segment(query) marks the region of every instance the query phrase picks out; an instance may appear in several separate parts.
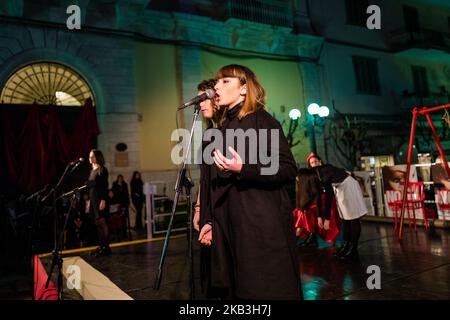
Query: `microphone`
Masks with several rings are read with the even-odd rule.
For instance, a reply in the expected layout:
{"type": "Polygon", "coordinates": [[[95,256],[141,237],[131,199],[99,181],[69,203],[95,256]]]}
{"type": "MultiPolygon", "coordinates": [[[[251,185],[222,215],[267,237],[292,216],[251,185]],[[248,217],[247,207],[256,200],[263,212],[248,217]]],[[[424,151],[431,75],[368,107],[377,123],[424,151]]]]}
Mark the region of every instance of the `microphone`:
{"type": "Polygon", "coordinates": [[[73,165],[77,165],[77,167],[80,163],[84,162],[84,158],[80,157],[79,159],[70,163],[71,167],[73,165]]]}
{"type": "Polygon", "coordinates": [[[204,93],[193,98],[188,101],[179,107],[178,106],[178,110],[180,110],[192,105],[197,104],[204,101],[208,99],[212,99],[215,95],[215,91],[212,89],[207,89],[204,93]]]}
{"type": "Polygon", "coordinates": [[[79,158],[79,159],[70,163],[70,165],[72,165],[73,166],[69,173],[69,174],[73,173],[78,166],[85,161],[84,158],[79,158]]]}

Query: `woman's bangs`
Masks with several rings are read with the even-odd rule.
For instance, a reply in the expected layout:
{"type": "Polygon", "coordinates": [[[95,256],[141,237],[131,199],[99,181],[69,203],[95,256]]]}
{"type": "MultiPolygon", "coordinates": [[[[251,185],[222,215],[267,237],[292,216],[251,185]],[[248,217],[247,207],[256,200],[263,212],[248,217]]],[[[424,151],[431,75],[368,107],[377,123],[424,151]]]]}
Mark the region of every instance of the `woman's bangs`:
{"type": "Polygon", "coordinates": [[[220,79],[228,77],[241,79],[245,79],[245,75],[243,71],[238,69],[234,66],[230,65],[231,66],[226,66],[219,70],[216,75],[216,79],[220,79]]]}

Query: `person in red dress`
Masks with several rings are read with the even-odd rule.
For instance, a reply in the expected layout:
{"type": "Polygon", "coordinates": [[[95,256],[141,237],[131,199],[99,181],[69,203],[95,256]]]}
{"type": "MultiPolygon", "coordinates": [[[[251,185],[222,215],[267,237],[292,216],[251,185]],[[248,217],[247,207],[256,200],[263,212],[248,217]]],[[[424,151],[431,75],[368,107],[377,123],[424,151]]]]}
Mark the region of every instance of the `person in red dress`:
{"type": "Polygon", "coordinates": [[[317,245],[317,239],[316,235],[318,235],[325,241],[335,245],[339,232],[339,227],[340,221],[336,203],[333,198],[330,214],[331,215],[327,216],[327,210],[317,210],[317,197],[321,197],[323,207],[325,204],[325,193],[320,186],[320,182],[316,173],[310,169],[322,165],[321,158],[311,152],[307,158],[308,169],[300,169],[298,173],[296,181],[297,185],[297,204],[296,208],[293,212],[297,237],[305,239],[302,245],[317,245]]]}

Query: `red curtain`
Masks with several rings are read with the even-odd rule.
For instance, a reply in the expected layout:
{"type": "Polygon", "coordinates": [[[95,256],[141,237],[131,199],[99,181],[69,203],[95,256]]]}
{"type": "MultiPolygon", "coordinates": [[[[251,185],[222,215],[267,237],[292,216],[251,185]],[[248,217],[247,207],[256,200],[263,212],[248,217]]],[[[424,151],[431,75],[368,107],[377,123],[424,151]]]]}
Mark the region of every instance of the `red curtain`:
{"type": "Polygon", "coordinates": [[[15,145],[15,140],[16,134],[12,125],[12,121],[10,115],[8,111],[2,108],[2,145],[5,151],[4,162],[1,172],[2,179],[3,181],[8,178],[12,181],[17,181],[17,176],[16,165],[17,157],[15,145]]]}
{"type": "Polygon", "coordinates": [[[44,122],[44,114],[41,108],[34,103],[29,112],[18,140],[18,161],[14,162],[17,164],[16,169],[18,173],[18,185],[21,191],[28,192],[32,192],[36,190],[36,188],[47,183],[46,170],[46,164],[47,156],[43,130],[45,129],[44,122]]]}
{"type": "MultiPolygon", "coordinates": [[[[71,145],[69,139],[62,126],[58,117],[56,110],[53,107],[46,116],[47,137],[47,146],[46,150],[48,151],[47,156],[46,163],[47,173],[47,177],[54,177],[56,173],[56,169],[59,164],[66,164],[73,160],[76,156],[71,149],[71,145]]],[[[51,181],[50,179],[49,181],[44,181],[49,184],[51,181]]]]}
{"type": "Polygon", "coordinates": [[[44,108],[35,104],[29,110],[22,128],[15,130],[8,113],[3,109],[2,116],[2,128],[4,159],[2,171],[5,171],[10,180],[21,193],[29,193],[37,191],[54,180],[58,168],[66,166],[69,162],[84,156],[95,146],[97,137],[100,132],[96,117],[95,109],[92,104],[92,100],[88,99],[83,107],[81,112],[76,120],[75,129],[70,133],[66,131],[58,115],[57,107],[44,108]],[[49,109],[46,113],[43,109],[49,109]]]}
{"type": "Polygon", "coordinates": [[[83,110],[76,124],[75,129],[75,133],[72,137],[73,151],[74,152],[73,156],[75,159],[80,157],[86,154],[94,147],[96,139],[100,132],[97,121],[95,109],[90,98],[88,98],[85,103],[83,110]]]}

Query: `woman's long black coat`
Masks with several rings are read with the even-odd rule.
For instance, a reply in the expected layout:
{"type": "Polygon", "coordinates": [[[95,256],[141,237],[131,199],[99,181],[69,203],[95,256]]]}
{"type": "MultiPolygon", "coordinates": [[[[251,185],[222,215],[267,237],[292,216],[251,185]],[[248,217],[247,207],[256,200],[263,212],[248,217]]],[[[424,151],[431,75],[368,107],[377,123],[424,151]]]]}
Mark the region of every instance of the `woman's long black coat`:
{"type": "MultiPolygon", "coordinates": [[[[300,278],[292,214],[293,206],[284,187],[288,183],[293,182],[296,176],[297,168],[289,146],[279,123],[265,110],[261,109],[239,120],[237,116],[240,105],[230,110],[221,130],[225,136],[225,129],[274,129],[279,131],[279,148],[273,151],[279,160],[279,169],[275,175],[261,175],[260,170],[263,166],[259,160],[256,164],[244,163],[240,174],[219,171],[215,164],[211,168],[211,199],[213,220],[212,273],[212,286],[230,287],[239,299],[301,299],[300,278]]],[[[237,149],[234,141],[224,141],[222,153],[231,146],[237,149]]],[[[246,148],[247,156],[249,151],[249,144],[247,139],[246,148]]],[[[269,132],[268,144],[271,145],[269,132]]],[[[261,138],[258,133],[258,145],[261,138]]]]}
{"type": "Polygon", "coordinates": [[[99,168],[91,170],[88,182],[87,183],[89,187],[90,208],[90,212],[96,219],[104,217],[107,215],[107,209],[101,210],[99,208],[100,203],[103,199],[107,205],[108,200],[108,178],[109,174],[106,167],[99,167],[99,168]]]}
{"type": "MultiPolygon", "coordinates": [[[[211,187],[210,183],[211,179],[211,165],[206,163],[203,161],[200,167],[200,186],[199,190],[200,194],[200,210],[199,223],[200,231],[206,223],[212,223],[211,193],[211,187]]],[[[211,248],[207,246],[202,245],[200,251],[200,278],[202,290],[207,298],[214,298],[221,297],[219,291],[211,287],[211,248]]],[[[203,157],[203,152],[209,143],[204,141],[203,140],[201,151],[202,152],[200,156],[203,157]]],[[[212,129],[211,125],[208,129],[212,129]]]]}

